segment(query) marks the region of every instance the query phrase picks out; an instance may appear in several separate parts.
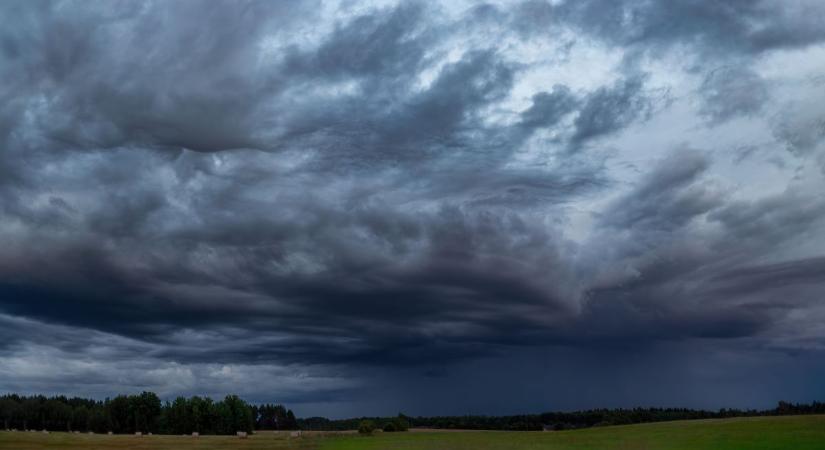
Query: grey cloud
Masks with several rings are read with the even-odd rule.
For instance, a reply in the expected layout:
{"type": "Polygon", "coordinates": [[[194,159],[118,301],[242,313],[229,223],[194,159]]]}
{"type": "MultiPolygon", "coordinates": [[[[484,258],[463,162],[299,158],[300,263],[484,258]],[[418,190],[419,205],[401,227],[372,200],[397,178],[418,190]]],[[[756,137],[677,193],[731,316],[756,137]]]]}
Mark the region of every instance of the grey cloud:
{"type": "Polygon", "coordinates": [[[669,2],[647,2],[631,0],[616,2],[596,0],[579,2],[568,1],[561,4],[557,9],[557,14],[562,20],[574,23],[583,29],[619,46],[637,46],[658,52],[676,45],[684,44],[698,47],[701,53],[707,55],[719,55],[728,52],[754,53],[773,49],[801,47],[821,42],[825,37],[825,33],[814,24],[825,13],[820,2],[804,0],[782,3],[742,0],[723,2],[684,0],[669,2]]]}
{"type": "Polygon", "coordinates": [[[701,111],[711,123],[717,124],[738,116],[752,116],[760,111],[769,99],[769,91],[764,81],[754,72],[746,68],[734,66],[728,66],[715,69],[708,74],[700,87],[700,91],[703,98],[703,104],[701,111]]]}
{"type": "Polygon", "coordinates": [[[825,280],[825,259],[817,257],[756,266],[750,266],[739,268],[725,272],[716,277],[714,289],[724,294],[741,296],[774,290],[783,290],[790,286],[801,285],[820,286],[825,280]]]}
{"type": "Polygon", "coordinates": [[[634,189],[624,197],[620,198],[605,212],[604,219],[610,226],[619,229],[632,229],[636,227],[661,231],[670,231],[682,226],[695,217],[723,204],[723,199],[720,194],[705,186],[694,184],[710,165],[708,158],[699,151],[688,149],[681,149],[664,159],[647,174],[634,189]]]}
{"type": "Polygon", "coordinates": [[[654,103],[642,91],[645,77],[641,75],[634,75],[609,87],[603,87],[588,95],[574,122],[574,131],[570,141],[574,148],[584,144],[593,139],[608,135],[629,125],[636,120],[649,114],[654,103]]]}
{"type": "Polygon", "coordinates": [[[294,49],[285,56],[285,64],[288,71],[305,76],[311,79],[318,77],[331,78],[363,77],[378,83],[395,83],[400,78],[412,77],[421,67],[426,49],[438,35],[434,33],[423,33],[418,24],[423,14],[423,4],[409,3],[400,7],[368,14],[361,15],[342,25],[338,25],[335,30],[321,46],[306,52],[294,49]]]}
{"type": "Polygon", "coordinates": [[[790,190],[780,195],[770,196],[753,201],[747,201],[731,202],[711,214],[709,218],[722,224],[730,231],[735,231],[739,239],[745,242],[755,241],[760,244],[784,238],[792,238],[806,232],[822,220],[822,215],[825,211],[825,201],[817,195],[804,194],[794,190],[790,190]]]}
{"type": "MultiPolygon", "coordinates": [[[[797,350],[807,362],[823,336],[810,323],[823,282],[818,243],[825,215],[816,163],[821,154],[820,103],[789,98],[756,75],[752,57],[763,51],[811,45],[821,38],[796,3],[781,11],[769,3],[673,2],[578,2],[475,6],[463,11],[420,3],[330,12],[312,3],[2,3],[0,73],[8,82],[0,92],[0,389],[38,389],[111,396],[119,387],[154,388],[166,394],[220,393],[238,386],[253,400],[269,400],[270,380],[286,380],[277,395],[324,411],[333,404],[345,415],[373,413],[360,407],[402,408],[386,399],[404,399],[436,373],[444,399],[478,367],[476,393],[506,378],[514,367],[532,367],[521,355],[562,355],[599,382],[595,361],[647,358],[625,374],[635,387],[651,361],[667,360],[673,379],[689,362],[678,349],[699,353],[706,342],[724,352],[788,362],[770,349],[797,350]],[[694,123],[709,121],[722,141],[759,147],[759,156],[788,158],[788,168],[758,166],[763,158],[726,158],[725,148],[700,133],[684,145],[681,118],[662,99],[664,72],[698,70],[669,65],[662,52],[677,47],[709,74],[703,86],[679,100],[702,105],[694,123]],[[730,129],[740,115],[772,125],[773,141],[755,143],[730,129]],[[625,57],[620,67],[595,75],[569,65],[619,50],[625,57]],[[41,354],[53,359],[64,378],[27,369],[45,367],[41,354]],[[776,100],[785,113],[766,118],[765,100],[776,100]],[[379,400],[361,394],[372,385],[384,390],[379,400]],[[395,389],[382,376],[404,381],[395,389]]],[[[535,387],[568,368],[536,367],[535,387]]],[[[581,381],[571,368],[556,381],[561,386],[581,381]]]]}
{"type": "MultiPolygon", "coordinates": [[[[242,5],[214,2],[206,13],[195,3],[169,5],[168,15],[158,8],[115,3],[99,9],[87,9],[80,3],[66,3],[63,8],[46,8],[32,20],[33,28],[12,27],[5,38],[19,51],[14,52],[15,67],[24,67],[29,84],[19,78],[17,89],[34,94],[27,107],[44,136],[62,146],[81,149],[142,146],[209,151],[234,148],[267,147],[259,135],[268,114],[261,101],[278,89],[278,80],[246,68],[256,62],[259,41],[266,33],[290,31],[287,25],[269,22],[274,18],[286,18],[297,12],[287,5],[278,6],[252,2],[242,5]],[[192,16],[197,10],[200,20],[177,22],[175,18],[192,16]],[[35,99],[48,101],[48,109],[39,108],[35,99]],[[231,27],[221,26],[228,21],[236,25],[231,27]]],[[[27,14],[26,8],[15,14],[27,14]]]]}
{"type": "Polygon", "coordinates": [[[532,104],[530,108],[521,113],[521,124],[526,127],[532,128],[541,127],[549,127],[554,125],[567,114],[571,112],[578,103],[578,101],[572,94],[569,88],[565,86],[556,85],[551,92],[542,92],[534,95],[532,99],[532,104]]]}
{"type": "Polygon", "coordinates": [[[789,152],[799,155],[822,153],[825,149],[825,115],[820,106],[820,96],[817,92],[809,99],[785,105],[773,119],[773,133],[784,145],[789,152]]]}
{"type": "Polygon", "coordinates": [[[729,193],[715,188],[707,173],[713,161],[697,150],[678,149],[649,170],[632,189],[612,202],[599,218],[603,234],[592,242],[595,261],[585,257],[588,267],[596,270],[586,291],[582,321],[590,324],[593,332],[579,336],[597,342],[619,339],[633,343],[686,338],[751,338],[765,334],[787,320],[786,313],[794,308],[809,308],[816,300],[815,290],[823,283],[818,274],[819,258],[788,259],[758,266],[753,261],[776,260],[771,253],[776,246],[788,245],[821,229],[823,212],[819,201],[792,190],[745,204],[732,200],[729,193]],[[792,300],[784,302],[776,300],[778,294],[792,300]],[[713,225],[724,225],[721,230],[713,225]]]}

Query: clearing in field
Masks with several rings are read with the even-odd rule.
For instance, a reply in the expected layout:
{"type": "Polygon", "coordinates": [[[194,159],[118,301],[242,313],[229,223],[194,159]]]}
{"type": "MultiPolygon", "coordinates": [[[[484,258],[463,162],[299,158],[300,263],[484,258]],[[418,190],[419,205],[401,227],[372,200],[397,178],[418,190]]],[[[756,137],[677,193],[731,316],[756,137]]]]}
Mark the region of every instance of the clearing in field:
{"type": "Polygon", "coordinates": [[[81,435],[62,433],[50,433],[0,432],[0,448],[20,450],[61,449],[105,450],[114,449],[171,450],[202,449],[287,449],[330,450],[538,450],[738,450],[825,450],[825,416],[787,416],[716,420],[686,421],[609,427],[557,432],[501,432],[491,431],[382,433],[369,437],[346,434],[311,434],[301,438],[291,438],[285,433],[259,433],[247,439],[225,436],[205,436],[198,438],[171,436],[146,436],[138,438],[133,436],[81,435]]]}

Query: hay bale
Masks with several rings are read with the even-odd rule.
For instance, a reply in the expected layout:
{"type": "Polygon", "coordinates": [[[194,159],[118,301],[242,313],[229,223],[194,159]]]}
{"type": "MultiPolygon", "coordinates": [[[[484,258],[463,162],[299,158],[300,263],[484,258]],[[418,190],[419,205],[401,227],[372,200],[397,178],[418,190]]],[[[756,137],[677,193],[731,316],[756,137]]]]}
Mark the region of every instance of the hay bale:
{"type": "Polygon", "coordinates": [[[112,431],[108,431],[107,434],[109,435],[113,435],[113,432],[112,431]]]}
{"type": "Polygon", "coordinates": [[[295,438],[300,437],[301,435],[300,431],[293,431],[290,433],[290,437],[295,438]]]}
{"type": "Polygon", "coordinates": [[[136,432],[135,431],[135,435],[136,437],[140,437],[142,436],[142,432],[138,432],[140,431],[136,432]]]}
{"type": "Polygon", "coordinates": [[[192,432],[191,436],[196,438],[199,437],[199,432],[192,432]]]}
{"type": "Polygon", "coordinates": [[[237,431],[236,434],[240,439],[246,439],[248,436],[247,432],[241,431],[237,431]]]}
{"type": "Polygon", "coordinates": [[[42,432],[44,434],[49,434],[49,431],[45,429],[43,429],[42,432]]]}

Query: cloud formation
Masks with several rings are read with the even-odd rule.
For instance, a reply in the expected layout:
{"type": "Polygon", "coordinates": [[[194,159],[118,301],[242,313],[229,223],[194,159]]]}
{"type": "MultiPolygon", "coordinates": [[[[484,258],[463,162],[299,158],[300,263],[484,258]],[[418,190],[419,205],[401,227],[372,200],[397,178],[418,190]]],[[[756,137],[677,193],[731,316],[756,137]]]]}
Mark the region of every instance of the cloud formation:
{"type": "Polygon", "coordinates": [[[694,406],[759,406],[778,397],[808,401],[825,393],[825,385],[805,379],[825,348],[822,299],[825,220],[825,113],[821,91],[825,57],[824,7],[818,2],[576,1],[468,5],[232,2],[6,2],[0,6],[0,75],[0,172],[0,390],[61,392],[103,396],[129,389],[154,389],[163,395],[240,393],[254,401],[291,401],[302,414],[352,415],[391,412],[412,404],[410,413],[484,412],[681,402],[694,406]],[[529,372],[522,387],[546,392],[529,396],[513,385],[485,404],[456,395],[472,373],[485,372],[468,385],[478,393],[512,375],[513,365],[529,372]],[[794,387],[778,386],[752,373],[775,364],[797,365],[794,387]],[[668,391],[656,371],[697,388],[690,398],[668,391]],[[605,386],[579,401],[560,392],[563,386],[605,386]],[[619,379],[598,376],[600,361],[616,369],[619,379]],[[363,400],[366,388],[382,392],[381,400],[363,400]],[[768,386],[757,398],[740,387],[768,386]]]}

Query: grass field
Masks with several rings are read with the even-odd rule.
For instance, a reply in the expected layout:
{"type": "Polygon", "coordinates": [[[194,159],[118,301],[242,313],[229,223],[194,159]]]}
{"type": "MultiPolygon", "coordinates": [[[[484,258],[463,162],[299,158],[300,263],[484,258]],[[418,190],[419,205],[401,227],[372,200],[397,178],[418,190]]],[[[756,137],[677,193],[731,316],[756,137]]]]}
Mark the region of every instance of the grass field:
{"type": "Polygon", "coordinates": [[[168,436],[146,436],[139,438],[132,436],[83,435],[61,433],[0,432],[0,449],[29,450],[52,449],[143,449],[148,450],[199,449],[284,449],[341,450],[554,450],[815,450],[825,450],[825,416],[796,416],[674,422],[598,428],[558,432],[436,432],[380,433],[371,437],[352,435],[318,435],[291,440],[286,434],[261,433],[244,440],[233,437],[204,436],[199,438],[168,436]]]}
{"type": "Polygon", "coordinates": [[[96,435],[61,433],[18,432],[0,432],[0,449],[17,450],[69,449],[74,450],[115,450],[122,449],[155,450],[200,449],[204,450],[235,449],[262,450],[299,449],[316,450],[323,439],[332,439],[333,435],[329,437],[289,438],[288,433],[261,433],[242,439],[232,436],[203,436],[196,438],[185,436],[162,436],[158,435],[137,437],[130,435],[96,435]]]}
{"type": "Polygon", "coordinates": [[[326,441],[321,444],[321,450],[471,450],[530,450],[534,449],[563,450],[782,450],[825,450],[825,416],[796,416],[717,420],[685,421],[597,428],[557,432],[456,432],[412,433],[392,435],[385,434],[369,438],[345,437],[326,441]]]}

